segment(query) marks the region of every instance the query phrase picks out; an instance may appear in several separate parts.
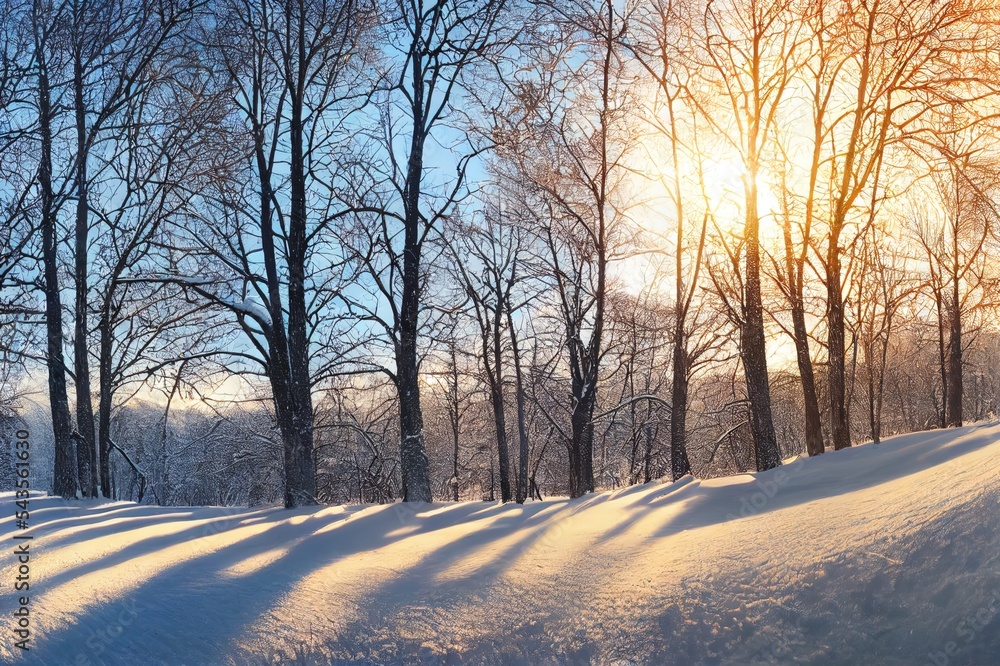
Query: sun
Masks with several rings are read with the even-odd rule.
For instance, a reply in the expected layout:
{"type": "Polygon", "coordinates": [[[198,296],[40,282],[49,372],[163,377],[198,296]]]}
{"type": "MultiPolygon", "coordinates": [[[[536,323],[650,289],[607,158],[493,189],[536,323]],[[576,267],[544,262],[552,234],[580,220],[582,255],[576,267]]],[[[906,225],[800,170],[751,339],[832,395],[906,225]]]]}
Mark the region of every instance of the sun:
{"type": "MultiPolygon", "coordinates": [[[[690,237],[707,211],[710,221],[710,232],[738,239],[744,235],[747,192],[745,186],[749,174],[743,159],[731,149],[711,150],[704,147],[689,146],[678,154],[675,168],[674,156],[664,142],[652,137],[643,141],[636,172],[641,180],[642,199],[641,212],[632,214],[638,225],[655,236],[669,242],[675,239],[678,214],[684,217],[685,237],[690,237]],[[681,211],[677,210],[677,193],[681,199],[681,211]]],[[[760,170],[755,177],[760,241],[766,245],[782,243],[782,228],[781,185],[774,182],[770,173],[760,170]]]]}
{"type": "MultiPolygon", "coordinates": [[[[746,182],[750,175],[741,159],[729,157],[720,158],[703,156],[701,160],[700,176],[703,182],[706,204],[720,229],[737,234],[742,234],[745,219],[746,197],[746,182]]],[[[754,181],[756,185],[759,234],[761,241],[781,239],[781,229],[778,222],[781,207],[776,191],[766,174],[758,173],[754,181]]]]}

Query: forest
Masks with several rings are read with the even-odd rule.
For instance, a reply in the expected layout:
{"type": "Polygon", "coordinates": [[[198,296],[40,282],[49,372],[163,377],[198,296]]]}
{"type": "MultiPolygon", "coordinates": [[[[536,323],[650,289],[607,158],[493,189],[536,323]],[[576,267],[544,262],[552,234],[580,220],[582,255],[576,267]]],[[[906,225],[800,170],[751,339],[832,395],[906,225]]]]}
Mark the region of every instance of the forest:
{"type": "Polygon", "coordinates": [[[486,500],[518,503],[691,475],[701,478],[772,469],[792,455],[814,456],[900,433],[957,426],[997,416],[1000,393],[1000,216],[1000,6],[980,0],[0,0],[0,431],[31,430],[35,486],[65,497],[101,497],[167,505],[253,506],[486,500]]]}

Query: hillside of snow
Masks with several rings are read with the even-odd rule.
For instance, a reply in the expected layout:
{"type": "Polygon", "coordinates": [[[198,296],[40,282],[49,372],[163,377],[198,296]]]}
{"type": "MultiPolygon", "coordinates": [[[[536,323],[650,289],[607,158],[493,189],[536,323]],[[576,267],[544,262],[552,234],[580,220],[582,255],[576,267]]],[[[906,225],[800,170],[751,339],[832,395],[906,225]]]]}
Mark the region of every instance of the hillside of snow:
{"type": "Polygon", "coordinates": [[[31,499],[30,652],[15,648],[13,613],[17,608],[13,494],[0,498],[5,517],[0,574],[4,623],[0,660],[34,664],[139,664],[360,663],[520,664],[737,663],[1000,664],[1000,424],[902,436],[811,459],[796,459],[771,472],[717,479],[648,484],[569,500],[552,500],[519,506],[482,503],[332,507],[308,510],[150,507],[124,503],[80,503],[45,497],[31,499]]]}

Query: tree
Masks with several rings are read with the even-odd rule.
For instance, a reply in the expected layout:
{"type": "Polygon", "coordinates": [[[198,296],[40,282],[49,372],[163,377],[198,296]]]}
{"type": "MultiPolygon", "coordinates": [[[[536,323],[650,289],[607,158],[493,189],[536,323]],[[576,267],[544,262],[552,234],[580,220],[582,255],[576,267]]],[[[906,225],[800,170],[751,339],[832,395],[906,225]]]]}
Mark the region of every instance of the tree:
{"type": "Polygon", "coordinates": [[[665,159],[667,166],[660,166],[660,179],[672,207],[674,230],[674,288],[671,411],[671,473],[674,480],[692,472],[687,452],[687,418],[690,381],[697,355],[690,347],[693,334],[692,305],[698,289],[710,213],[705,196],[700,197],[704,205],[699,217],[692,202],[685,197],[685,189],[704,192],[704,183],[686,183],[685,175],[691,162],[698,164],[696,173],[701,173],[703,158],[698,149],[697,101],[692,98],[689,86],[697,68],[695,34],[688,29],[694,16],[693,6],[681,0],[658,0],[652,3],[639,5],[635,15],[639,25],[632,51],[655,83],[657,92],[649,120],[667,142],[664,156],[657,155],[653,159],[665,159]]]}
{"type": "Polygon", "coordinates": [[[852,282],[855,313],[851,325],[853,336],[862,353],[868,426],[871,439],[877,445],[881,440],[885,381],[890,343],[897,324],[899,310],[913,294],[904,257],[893,247],[895,240],[871,222],[864,231],[866,242],[859,247],[860,255],[852,282]]]}
{"type": "Polygon", "coordinates": [[[148,69],[169,61],[171,49],[197,5],[188,1],[162,3],[155,8],[140,2],[97,0],[72,0],[67,6],[68,42],[75,149],[72,155],[72,195],[75,200],[74,239],[74,371],[78,474],[83,495],[95,497],[98,492],[98,443],[95,428],[89,355],[90,266],[93,259],[90,252],[93,225],[90,190],[100,182],[105,167],[94,159],[94,153],[108,143],[108,139],[127,125],[125,119],[137,124],[140,119],[123,112],[133,99],[157,84],[156,75],[147,76],[148,69]]]}
{"type": "Polygon", "coordinates": [[[52,494],[68,497],[75,497],[79,488],[74,468],[74,450],[67,390],[65,358],[63,348],[63,318],[59,276],[58,229],[59,193],[56,189],[53,163],[54,143],[58,129],[55,124],[58,110],[62,103],[53,85],[51,74],[59,70],[57,41],[64,26],[65,16],[62,6],[55,7],[43,0],[35,0],[31,5],[30,24],[33,37],[32,52],[32,75],[38,121],[36,131],[39,158],[35,182],[37,200],[30,214],[38,214],[41,232],[42,286],[45,300],[46,352],[45,356],[48,375],[48,389],[55,448],[52,494]]]}
{"type": "Polygon", "coordinates": [[[628,124],[633,102],[624,73],[627,67],[620,50],[625,23],[612,2],[548,5],[545,27],[528,47],[534,58],[511,80],[512,105],[497,120],[495,132],[500,148],[502,178],[512,185],[515,205],[537,231],[539,245],[544,256],[549,290],[553,293],[570,385],[568,452],[570,494],[575,497],[593,491],[594,416],[601,376],[601,362],[608,348],[604,333],[610,264],[628,255],[628,213],[634,202],[629,187],[628,156],[635,147],[635,129],[628,124]]]}
{"type": "Polygon", "coordinates": [[[461,459],[463,435],[471,429],[465,427],[466,415],[475,403],[471,398],[479,389],[478,382],[468,382],[469,376],[475,377],[479,374],[473,369],[467,367],[467,357],[474,356],[464,349],[470,343],[465,337],[460,324],[460,310],[456,307],[445,319],[443,330],[435,336],[437,345],[442,348],[444,368],[424,374],[438,377],[439,382],[430,382],[434,386],[439,387],[438,396],[445,404],[450,438],[450,468],[452,473],[447,482],[447,490],[452,500],[459,501],[462,482],[463,463],[461,459]]]}
{"type": "Polygon", "coordinates": [[[128,126],[133,130],[104,140],[107,161],[101,161],[102,187],[120,193],[116,198],[95,200],[87,206],[99,221],[91,241],[98,249],[91,260],[90,270],[97,276],[91,287],[91,307],[97,312],[97,355],[99,393],[97,423],[100,486],[103,496],[111,497],[112,413],[118,405],[117,394],[127,387],[147,386],[176,365],[210,358],[219,339],[231,335],[231,328],[201,300],[189,300],[178,285],[146,280],[177,263],[179,238],[173,235],[169,220],[189,214],[193,194],[216,172],[204,155],[194,157],[203,148],[201,137],[205,130],[218,122],[219,109],[226,106],[214,96],[201,75],[186,70],[183,58],[171,53],[156,62],[159,73],[153,81],[144,75],[135,81],[139,90],[122,105],[116,126],[128,126]]]}
{"type": "Polygon", "coordinates": [[[800,24],[795,19],[795,6],[791,1],[773,2],[736,0],[732,2],[709,2],[704,15],[704,55],[712,83],[721,94],[724,106],[714,118],[709,110],[709,121],[719,128],[739,155],[744,170],[742,212],[744,218],[739,250],[745,261],[739,298],[740,351],[751,409],[751,427],[753,432],[758,470],[770,469],[781,464],[772,418],[761,288],[760,211],[760,184],[765,160],[773,149],[780,109],[797,69],[801,46],[800,24]]]}
{"type": "Polygon", "coordinates": [[[782,168],[781,208],[780,217],[784,253],[783,262],[773,258],[774,268],[773,273],[775,281],[789,308],[792,321],[791,329],[786,329],[794,343],[800,384],[802,389],[804,410],[804,430],[806,449],[809,456],[816,456],[825,452],[820,408],[810,347],[810,333],[806,324],[806,268],[810,251],[812,247],[813,201],[816,180],[820,169],[821,126],[818,122],[813,126],[818,128],[810,165],[810,184],[803,212],[793,203],[793,195],[786,181],[787,175],[782,168]],[[801,213],[803,220],[802,224],[797,226],[793,220],[801,213]]]}
{"type": "Polygon", "coordinates": [[[926,285],[932,296],[937,320],[940,371],[943,399],[940,424],[944,427],[960,427],[963,422],[963,355],[964,349],[963,334],[974,329],[971,319],[996,303],[995,283],[998,276],[991,270],[988,255],[996,236],[997,210],[994,203],[994,185],[998,172],[998,164],[990,146],[992,135],[983,133],[968,113],[952,107],[946,117],[937,119],[937,124],[947,130],[937,134],[928,154],[924,155],[938,205],[924,208],[916,217],[918,221],[917,238],[924,251],[929,271],[926,285]]]}
{"type": "Polygon", "coordinates": [[[468,93],[469,77],[475,67],[497,56],[506,48],[512,29],[501,22],[508,4],[503,0],[436,0],[430,3],[392,0],[384,4],[383,38],[387,46],[378,98],[378,124],[367,133],[370,164],[365,184],[354,200],[359,216],[355,226],[344,233],[357,280],[368,292],[367,299],[344,295],[347,305],[361,322],[375,325],[387,344],[395,366],[392,370],[380,361],[361,360],[360,366],[386,373],[396,386],[399,404],[402,489],[404,501],[429,502],[432,498],[430,473],[424,438],[419,375],[421,314],[426,304],[427,240],[436,241],[443,221],[466,194],[469,163],[485,149],[469,134],[467,147],[457,141],[440,157],[445,162],[451,160],[456,172],[453,178],[442,175],[444,167],[427,157],[428,143],[446,136],[448,123],[461,120],[456,102],[468,93]]]}
{"type": "MultiPolygon", "coordinates": [[[[309,345],[330,322],[330,310],[339,288],[335,241],[327,231],[349,211],[341,202],[350,155],[339,144],[348,134],[345,122],[367,98],[366,66],[373,7],[353,0],[319,0],[235,2],[220,6],[205,37],[234,101],[227,119],[212,131],[234,130],[226,135],[236,152],[215,157],[229,170],[212,183],[214,189],[200,199],[200,224],[191,232],[180,231],[199,251],[182,266],[192,272],[172,280],[232,314],[250,344],[250,353],[233,353],[233,359],[259,363],[270,384],[276,417],[283,444],[286,508],[316,502],[312,391],[318,376],[324,375],[309,345]],[[191,276],[200,274],[215,275],[215,279],[191,276]]],[[[323,352],[336,358],[337,350],[316,341],[323,352]]]]}
{"type": "Polygon", "coordinates": [[[657,271],[647,282],[647,287],[641,294],[612,294],[609,300],[608,329],[610,342],[609,365],[617,369],[605,382],[605,389],[616,394],[614,407],[595,417],[595,421],[607,422],[606,432],[611,434],[623,424],[628,434],[620,444],[627,448],[626,461],[612,460],[624,467],[627,460],[627,472],[621,483],[649,482],[659,471],[653,457],[663,422],[672,423],[673,405],[659,396],[665,393],[668,379],[672,374],[669,369],[671,340],[670,329],[664,330],[662,323],[676,315],[661,302],[655,286],[662,271],[657,271]]]}
{"type": "Polygon", "coordinates": [[[938,106],[953,103],[958,99],[980,100],[983,91],[975,73],[956,73],[954,67],[963,52],[978,53],[982,47],[980,36],[982,8],[975,3],[937,3],[932,0],[916,2],[888,1],[866,1],[848,5],[820,5],[819,11],[829,12],[830,19],[819,23],[820,34],[828,34],[826,57],[834,60],[828,75],[821,83],[825,92],[817,100],[848,91],[847,102],[826,114],[829,124],[824,133],[828,146],[828,221],[821,260],[827,292],[827,340],[831,430],[835,450],[851,445],[845,374],[844,252],[851,244],[847,235],[851,226],[866,220],[880,201],[887,153],[896,143],[917,138],[925,131],[922,120],[938,106]]]}
{"type": "Polygon", "coordinates": [[[526,304],[515,300],[515,291],[526,276],[522,267],[526,260],[526,234],[524,230],[504,219],[504,210],[498,205],[487,205],[480,225],[469,224],[458,232],[459,241],[452,253],[466,296],[471,304],[478,328],[483,369],[490,395],[497,441],[501,496],[503,503],[516,497],[520,504],[526,499],[526,472],[529,442],[525,423],[523,378],[521,374],[519,349],[514,316],[526,304]],[[506,421],[504,357],[510,357],[515,373],[515,386],[518,414],[518,463],[513,495],[506,421]]]}
{"type": "Polygon", "coordinates": [[[792,323],[789,333],[795,345],[797,366],[803,394],[805,442],[808,455],[815,456],[825,452],[820,409],[810,346],[810,333],[806,324],[806,268],[813,250],[817,199],[823,196],[823,171],[827,166],[824,148],[830,137],[830,115],[836,112],[835,89],[832,84],[840,69],[838,61],[831,56],[832,43],[831,31],[836,20],[825,0],[819,0],[808,7],[803,22],[808,33],[807,53],[802,64],[804,97],[808,100],[811,130],[804,148],[810,156],[806,166],[806,182],[804,196],[797,196],[789,174],[797,166],[791,156],[801,145],[794,132],[779,132],[778,157],[781,186],[781,209],[779,217],[782,233],[784,262],[775,261],[774,278],[789,307],[792,323]]]}
{"type": "Polygon", "coordinates": [[[518,504],[523,504],[530,495],[528,470],[530,453],[530,441],[527,408],[527,392],[522,359],[522,344],[514,318],[514,313],[518,308],[510,304],[506,307],[507,329],[510,340],[510,352],[515,378],[515,398],[518,428],[518,470],[515,500],[518,504]]]}
{"type": "Polygon", "coordinates": [[[0,23],[0,179],[5,185],[0,195],[0,367],[0,402],[6,407],[12,403],[25,361],[34,356],[37,343],[33,336],[32,318],[41,314],[36,304],[31,274],[31,251],[37,229],[28,208],[35,181],[35,173],[26,166],[33,163],[35,150],[32,132],[35,114],[32,86],[31,68],[24,56],[33,52],[33,35],[30,22],[31,4],[7,1],[2,7],[7,19],[0,23]]]}

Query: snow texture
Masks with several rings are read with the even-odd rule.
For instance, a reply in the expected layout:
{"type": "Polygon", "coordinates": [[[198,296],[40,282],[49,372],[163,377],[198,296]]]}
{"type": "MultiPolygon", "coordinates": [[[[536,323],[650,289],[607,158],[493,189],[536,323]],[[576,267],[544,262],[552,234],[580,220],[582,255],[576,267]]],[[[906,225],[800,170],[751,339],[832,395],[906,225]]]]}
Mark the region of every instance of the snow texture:
{"type": "Polygon", "coordinates": [[[240,300],[233,298],[227,298],[220,296],[216,296],[224,305],[234,311],[250,317],[265,326],[271,326],[272,322],[270,314],[264,306],[253,296],[248,296],[240,300]]]}
{"type": "MultiPolygon", "coordinates": [[[[908,435],[793,462],[764,473],[702,481],[686,479],[521,506],[478,502],[284,509],[171,508],[39,498],[32,500],[31,647],[22,664],[262,664],[297,658],[299,663],[586,664],[750,664],[755,663],[1000,664],[1000,424],[908,435]]],[[[13,533],[7,531],[1,562],[3,616],[8,627],[15,607],[13,533]]],[[[0,661],[17,659],[11,630],[4,627],[0,661]]],[[[12,517],[14,499],[6,493],[0,509],[12,517]]]]}

